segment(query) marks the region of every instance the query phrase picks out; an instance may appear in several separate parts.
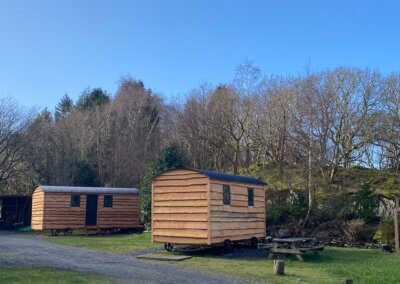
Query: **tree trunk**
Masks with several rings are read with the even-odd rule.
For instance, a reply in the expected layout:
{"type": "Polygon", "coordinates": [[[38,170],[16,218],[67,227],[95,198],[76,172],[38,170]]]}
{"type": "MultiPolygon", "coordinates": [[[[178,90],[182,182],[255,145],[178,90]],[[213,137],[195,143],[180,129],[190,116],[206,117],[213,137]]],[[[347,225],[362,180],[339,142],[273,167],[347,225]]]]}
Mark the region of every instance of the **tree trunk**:
{"type": "Polygon", "coordinates": [[[234,174],[237,175],[238,173],[239,164],[240,148],[240,140],[236,140],[236,147],[234,155],[233,168],[234,174]]]}
{"type": "Polygon", "coordinates": [[[399,198],[400,197],[396,196],[395,201],[395,206],[393,214],[394,220],[395,239],[395,251],[398,253],[400,253],[400,249],[399,230],[399,198]]]}
{"type": "Polygon", "coordinates": [[[313,206],[313,193],[312,174],[312,136],[311,138],[312,132],[312,128],[310,123],[309,130],[309,136],[308,155],[308,162],[307,166],[308,176],[308,210],[307,215],[305,219],[304,224],[303,226],[306,227],[309,221],[311,213],[313,206]]]}

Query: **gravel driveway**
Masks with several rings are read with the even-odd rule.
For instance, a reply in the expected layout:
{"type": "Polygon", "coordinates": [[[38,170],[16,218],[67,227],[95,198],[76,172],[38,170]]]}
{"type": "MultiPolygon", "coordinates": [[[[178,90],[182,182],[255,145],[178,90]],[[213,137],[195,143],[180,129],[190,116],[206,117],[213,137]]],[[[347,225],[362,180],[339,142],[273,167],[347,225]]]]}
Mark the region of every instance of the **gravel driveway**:
{"type": "Polygon", "coordinates": [[[242,280],[211,274],[197,272],[169,263],[139,260],[132,255],[128,254],[113,254],[66,246],[51,244],[43,241],[41,237],[32,235],[24,235],[16,233],[0,231],[0,267],[34,266],[73,270],[74,271],[96,273],[121,280],[121,282],[129,281],[145,283],[242,283],[242,280]]]}

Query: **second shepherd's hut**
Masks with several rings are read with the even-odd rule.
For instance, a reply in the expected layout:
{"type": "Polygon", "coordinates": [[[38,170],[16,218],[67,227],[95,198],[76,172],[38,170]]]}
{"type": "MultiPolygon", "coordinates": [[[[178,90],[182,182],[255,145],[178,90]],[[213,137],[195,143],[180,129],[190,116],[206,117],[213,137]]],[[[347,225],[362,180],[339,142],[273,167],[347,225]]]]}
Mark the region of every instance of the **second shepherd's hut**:
{"type": "Polygon", "coordinates": [[[225,247],[229,248],[232,242],[248,240],[253,246],[257,245],[258,239],[265,237],[266,228],[265,217],[265,194],[264,187],[266,183],[258,179],[197,169],[180,168],[166,171],[154,177],[152,184],[152,242],[163,243],[166,250],[172,250],[174,244],[209,245],[223,243],[225,247]]]}
{"type": "Polygon", "coordinates": [[[135,188],[82,187],[63,186],[39,186],[34,190],[32,200],[32,230],[51,230],[53,234],[58,234],[61,230],[66,234],[70,233],[75,229],[115,230],[136,228],[140,227],[139,220],[139,191],[135,188]]]}

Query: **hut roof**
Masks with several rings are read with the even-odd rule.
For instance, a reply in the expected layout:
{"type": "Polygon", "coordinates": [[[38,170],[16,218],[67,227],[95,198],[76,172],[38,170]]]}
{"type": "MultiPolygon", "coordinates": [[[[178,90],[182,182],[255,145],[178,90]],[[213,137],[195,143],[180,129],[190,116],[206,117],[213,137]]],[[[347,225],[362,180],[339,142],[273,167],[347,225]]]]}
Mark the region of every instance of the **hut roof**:
{"type": "Polygon", "coordinates": [[[88,187],[66,186],[54,186],[40,185],[39,188],[41,188],[43,192],[58,192],[63,193],[61,192],[70,193],[76,193],[99,194],[131,194],[138,195],[140,191],[136,188],[122,188],[100,187],[88,187]]]}
{"type": "Polygon", "coordinates": [[[205,170],[190,168],[176,168],[165,171],[165,172],[177,169],[183,169],[195,171],[204,175],[212,179],[222,180],[227,181],[243,183],[255,184],[260,185],[266,185],[266,183],[261,180],[255,178],[244,176],[229,174],[216,172],[214,171],[205,170]]]}

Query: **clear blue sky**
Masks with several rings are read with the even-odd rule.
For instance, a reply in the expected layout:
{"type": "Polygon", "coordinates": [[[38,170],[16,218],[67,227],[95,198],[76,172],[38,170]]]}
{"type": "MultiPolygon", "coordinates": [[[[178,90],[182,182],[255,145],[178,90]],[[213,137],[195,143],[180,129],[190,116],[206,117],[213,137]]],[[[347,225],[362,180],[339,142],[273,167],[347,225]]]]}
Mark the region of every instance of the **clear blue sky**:
{"type": "Polygon", "coordinates": [[[145,85],[168,97],[184,94],[204,81],[216,83],[232,80],[235,66],[249,58],[267,74],[298,74],[309,63],[312,70],[322,70],[342,65],[375,68],[385,72],[400,71],[400,1],[319,1],[278,1],[220,1],[192,0],[126,1],[74,0],[38,1],[1,0],[0,5],[0,95],[11,95],[26,106],[48,106],[52,108],[66,92],[75,100],[85,87],[102,87],[112,93],[116,91],[118,81],[121,75],[130,75],[144,81],[145,85]]]}

